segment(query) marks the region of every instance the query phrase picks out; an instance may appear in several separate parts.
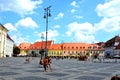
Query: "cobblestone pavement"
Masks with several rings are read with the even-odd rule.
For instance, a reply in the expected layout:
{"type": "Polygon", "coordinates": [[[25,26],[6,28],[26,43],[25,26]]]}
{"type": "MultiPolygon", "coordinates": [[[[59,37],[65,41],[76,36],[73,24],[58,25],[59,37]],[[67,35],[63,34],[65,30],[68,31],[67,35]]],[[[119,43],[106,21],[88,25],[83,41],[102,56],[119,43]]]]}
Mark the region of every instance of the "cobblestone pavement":
{"type": "Polygon", "coordinates": [[[107,62],[101,63],[97,62],[95,63],[87,61],[87,62],[82,61],[78,61],[75,59],[70,59],[58,60],[52,59],[52,72],[44,72],[42,66],[39,65],[39,58],[36,58],[32,59],[31,57],[31,61],[30,63],[26,63],[24,57],[18,57],[16,58],[0,58],[0,80],[110,80],[110,79],[113,75],[120,74],[120,63],[111,62],[107,62]]]}

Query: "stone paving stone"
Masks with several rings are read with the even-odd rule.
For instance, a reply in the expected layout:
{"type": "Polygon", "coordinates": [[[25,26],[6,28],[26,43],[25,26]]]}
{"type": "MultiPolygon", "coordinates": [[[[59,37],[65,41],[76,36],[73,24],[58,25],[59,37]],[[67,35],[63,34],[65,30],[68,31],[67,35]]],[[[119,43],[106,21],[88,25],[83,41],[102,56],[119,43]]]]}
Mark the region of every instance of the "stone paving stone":
{"type": "Polygon", "coordinates": [[[4,67],[8,68],[10,66],[6,66],[2,65],[4,66],[0,66],[0,68],[6,68],[4,67]]]}
{"type": "Polygon", "coordinates": [[[25,58],[19,57],[15,57],[17,58],[7,58],[1,59],[0,57],[0,80],[110,80],[111,76],[117,74],[115,73],[120,73],[120,64],[118,63],[93,63],[88,61],[86,62],[82,61],[78,61],[75,59],[68,60],[70,59],[58,60],[52,59],[52,65],[51,63],[52,68],[52,72],[44,72],[44,68],[43,67],[41,68],[39,64],[38,65],[40,59],[39,58],[35,58],[33,61],[31,58],[31,62],[29,64],[25,64],[25,58]]]}
{"type": "Polygon", "coordinates": [[[116,72],[116,70],[111,69],[108,69],[104,70],[100,70],[100,72],[110,72],[108,73],[116,72]]]}
{"type": "Polygon", "coordinates": [[[81,76],[77,78],[74,79],[79,80],[103,80],[105,78],[103,77],[91,76],[81,76]]]}
{"type": "Polygon", "coordinates": [[[46,78],[33,76],[28,76],[26,77],[21,77],[15,79],[17,80],[49,80],[46,78]]]}
{"type": "Polygon", "coordinates": [[[66,72],[75,73],[79,73],[81,71],[75,70],[63,70],[66,72]]]}
{"type": "Polygon", "coordinates": [[[58,77],[63,77],[68,75],[70,74],[62,73],[49,73],[51,74],[46,74],[48,75],[58,77]]]}
{"type": "Polygon", "coordinates": [[[9,76],[14,75],[18,75],[20,73],[10,72],[0,72],[0,76],[9,76]]]}
{"type": "Polygon", "coordinates": [[[9,69],[16,70],[22,70],[23,68],[14,67],[10,67],[9,69]]]}
{"type": "Polygon", "coordinates": [[[0,80],[6,80],[4,78],[0,78],[0,80]]]}
{"type": "Polygon", "coordinates": [[[26,70],[26,72],[36,73],[43,72],[43,70],[26,70]]]}
{"type": "Polygon", "coordinates": [[[110,76],[112,73],[106,73],[96,72],[91,74],[96,75],[106,76],[110,76]]]}

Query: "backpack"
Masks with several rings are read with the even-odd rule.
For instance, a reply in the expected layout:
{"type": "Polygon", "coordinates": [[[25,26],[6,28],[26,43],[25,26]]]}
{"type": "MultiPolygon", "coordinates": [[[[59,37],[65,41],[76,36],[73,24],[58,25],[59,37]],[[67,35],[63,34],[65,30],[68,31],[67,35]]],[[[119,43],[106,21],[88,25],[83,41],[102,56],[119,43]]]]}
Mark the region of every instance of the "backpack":
{"type": "Polygon", "coordinates": [[[46,65],[48,64],[48,59],[46,58],[43,59],[43,64],[46,65]]]}

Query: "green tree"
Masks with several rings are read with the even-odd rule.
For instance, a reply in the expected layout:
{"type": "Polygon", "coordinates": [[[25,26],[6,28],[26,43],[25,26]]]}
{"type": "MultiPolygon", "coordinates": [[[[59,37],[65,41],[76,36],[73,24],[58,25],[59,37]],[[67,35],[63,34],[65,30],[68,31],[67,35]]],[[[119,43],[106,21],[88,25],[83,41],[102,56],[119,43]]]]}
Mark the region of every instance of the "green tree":
{"type": "Polygon", "coordinates": [[[16,57],[19,53],[20,55],[20,51],[19,47],[15,46],[13,49],[13,56],[16,57]]]}
{"type": "Polygon", "coordinates": [[[34,56],[35,58],[35,52],[33,51],[31,53],[33,58],[34,56]]]}

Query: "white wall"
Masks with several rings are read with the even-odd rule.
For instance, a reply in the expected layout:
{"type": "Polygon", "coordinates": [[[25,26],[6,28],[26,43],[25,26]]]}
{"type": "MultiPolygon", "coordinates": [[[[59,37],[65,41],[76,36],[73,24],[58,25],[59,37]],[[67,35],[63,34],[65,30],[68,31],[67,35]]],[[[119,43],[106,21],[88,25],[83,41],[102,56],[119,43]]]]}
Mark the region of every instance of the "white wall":
{"type": "Polygon", "coordinates": [[[9,55],[9,57],[12,57],[13,51],[14,42],[7,38],[6,47],[6,55],[9,55]]]}
{"type": "Polygon", "coordinates": [[[8,30],[0,24],[0,57],[6,57],[6,46],[7,34],[8,30]]]}

